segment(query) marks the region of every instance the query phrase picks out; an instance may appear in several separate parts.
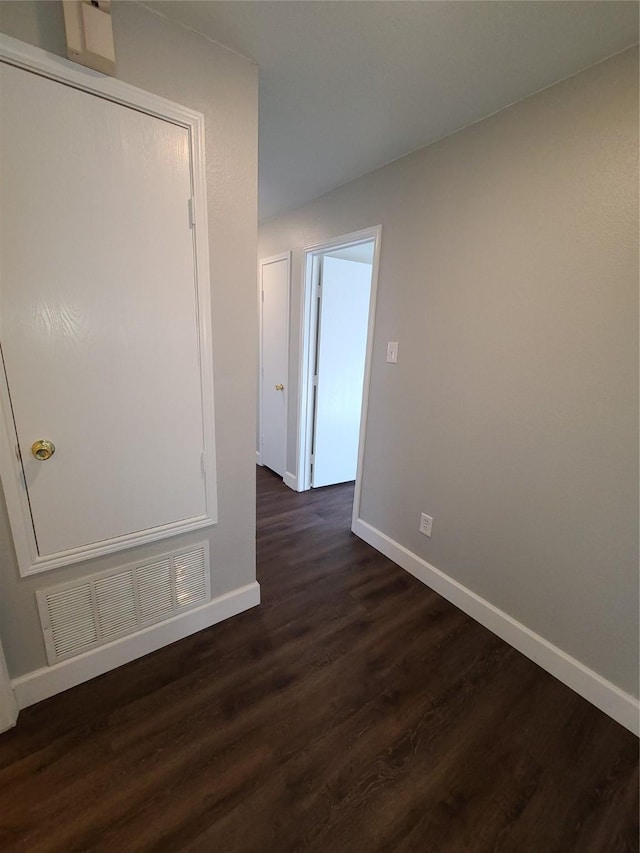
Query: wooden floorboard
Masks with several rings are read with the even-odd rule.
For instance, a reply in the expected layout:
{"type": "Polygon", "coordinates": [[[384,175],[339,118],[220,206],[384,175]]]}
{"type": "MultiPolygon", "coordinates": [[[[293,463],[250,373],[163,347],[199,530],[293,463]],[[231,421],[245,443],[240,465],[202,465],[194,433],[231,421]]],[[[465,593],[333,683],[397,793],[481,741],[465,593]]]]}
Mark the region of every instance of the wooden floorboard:
{"type": "Polygon", "coordinates": [[[0,737],[0,851],[215,851],[219,853],[360,853],[418,851],[514,851],[528,853],[638,851],[638,739],[349,532],[353,484],[296,494],[267,469],[258,469],[257,540],[261,606],[22,712],[16,728],[0,737]]]}

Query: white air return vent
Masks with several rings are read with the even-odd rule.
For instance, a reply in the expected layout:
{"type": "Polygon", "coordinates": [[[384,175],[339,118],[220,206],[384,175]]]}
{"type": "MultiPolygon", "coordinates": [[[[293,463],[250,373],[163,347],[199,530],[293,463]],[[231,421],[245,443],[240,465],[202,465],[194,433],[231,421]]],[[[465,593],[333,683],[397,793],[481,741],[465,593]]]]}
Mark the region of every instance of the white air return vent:
{"type": "Polygon", "coordinates": [[[208,541],[196,546],[147,561],[126,566],[46,589],[38,590],[36,594],[49,664],[53,664],[137,631],[149,625],[163,621],[209,601],[211,596],[208,541]]]}

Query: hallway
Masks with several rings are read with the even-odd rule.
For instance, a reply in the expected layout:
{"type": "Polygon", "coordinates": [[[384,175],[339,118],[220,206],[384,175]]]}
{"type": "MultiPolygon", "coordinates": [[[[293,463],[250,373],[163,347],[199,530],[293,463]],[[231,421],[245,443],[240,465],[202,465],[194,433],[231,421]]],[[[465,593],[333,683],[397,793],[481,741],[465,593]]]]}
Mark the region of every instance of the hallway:
{"type": "Polygon", "coordinates": [[[290,813],[280,829],[280,850],[399,851],[589,851],[638,850],[637,796],[638,792],[637,739],[577,695],[349,532],[353,486],[349,484],[298,494],[289,490],[268,470],[258,469],[258,563],[264,606],[273,616],[278,609],[290,609],[292,633],[299,638],[299,657],[287,664],[286,677],[300,686],[291,705],[288,752],[307,744],[282,777],[297,779],[294,788],[270,807],[290,813]]]}
{"type": "Polygon", "coordinates": [[[348,532],[353,488],[352,484],[297,494],[267,469],[258,468],[258,572],[263,605],[22,712],[17,728],[0,737],[0,848],[7,851],[138,850],[237,853],[362,853],[406,851],[522,851],[600,853],[637,850],[637,739],[563,685],[348,532]]]}

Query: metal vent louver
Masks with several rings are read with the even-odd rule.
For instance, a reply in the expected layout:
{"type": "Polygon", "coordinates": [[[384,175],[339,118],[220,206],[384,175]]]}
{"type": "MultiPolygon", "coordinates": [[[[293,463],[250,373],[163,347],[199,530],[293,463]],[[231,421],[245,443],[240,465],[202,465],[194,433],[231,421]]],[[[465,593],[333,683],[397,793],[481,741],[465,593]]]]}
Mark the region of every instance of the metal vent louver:
{"type": "Polygon", "coordinates": [[[203,553],[194,551],[179,555],[174,560],[176,584],[176,594],[177,604],[180,608],[201,600],[206,593],[206,578],[202,570],[203,553]]]}
{"type": "Polygon", "coordinates": [[[46,589],[38,590],[36,594],[49,663],[53,664],[137,631],[149,625],[163,621],[184,611],[207,602],[211,597],[208,542],[158,558],[152,562],[138,563],[46,589]]]}
{"type": "Polygon", "coordinates": [[[54,593],[48,597],[49,618],[56,658],[64,657],[72,653],[77,653],[95,644],[97,639],[97,634],[94,619],[90,588],[87,583],[64,592],[54,593]]]}
{"type": "Polygon", "coordinates": [[[170,559],[135,570],[140,602],[140,617],[142,621],[155,621],[172,615],[174,610],[172,585],[171,581],[172,567],[170,559]]]}
{"type": "Polygon", "coordinates": [[[98,614],[98,623],[102,637],[106,639],[110,639],[130,630],[134,630],[137,625],[137,617],[133,578],[131,572],[126,571],[95,581],[94,587],[98,614]]]}

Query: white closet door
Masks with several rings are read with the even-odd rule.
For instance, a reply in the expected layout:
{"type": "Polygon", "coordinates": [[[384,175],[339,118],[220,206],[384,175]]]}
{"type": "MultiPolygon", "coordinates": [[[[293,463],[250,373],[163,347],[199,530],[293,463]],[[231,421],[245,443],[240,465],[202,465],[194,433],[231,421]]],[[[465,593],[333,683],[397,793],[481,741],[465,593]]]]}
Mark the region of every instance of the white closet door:
{"type": "Polygon", "coordinates": [[[190,519],[203,519],[207,513],[203,467],[203,417],[193,240],[188,210],[192,189],[188,129],[2,63],[0,73],[2,119],[0,141],[0,338],[38,554],[45,556],[190,519]],[[36,461],[30,448],[37,439],[49,439],[57,448],[49,461],[36,461]]]}
{"type": "Polygon", "coordinates": [[[356,476],[359,434],[365,364],[372,267],[368,264],[324,256],[323,261],[320,303],[320,317],[317,350],[317,391],[315,411],[312,480],[313,488],[353,480],[356,476]]]}
{"type": "Polygon", "coordinates": [[[289,255],[283,257],[265,260],[260,262],[262,295],[262,360],[261,423],[262,437],[261,462],[282,477],[286,473],[286,439],[287,423],[289,328],[289,255]]]}

